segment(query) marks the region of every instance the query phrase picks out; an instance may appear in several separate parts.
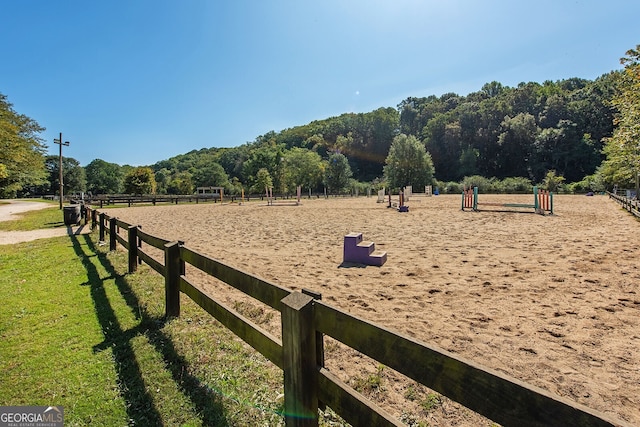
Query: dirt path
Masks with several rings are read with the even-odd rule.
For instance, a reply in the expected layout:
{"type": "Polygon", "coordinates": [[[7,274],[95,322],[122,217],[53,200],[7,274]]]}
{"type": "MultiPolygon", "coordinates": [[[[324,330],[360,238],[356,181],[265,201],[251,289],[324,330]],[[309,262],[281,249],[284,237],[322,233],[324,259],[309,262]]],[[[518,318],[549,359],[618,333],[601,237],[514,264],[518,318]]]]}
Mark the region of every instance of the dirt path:
{"type": "MultiPolygon", "coordinates": [[[[83,234],[90,231],[89,227],[82,225],[72,227],[44,229],[25,231],[0,231],[0,245],[6,245],[36,240],[44,238],[57,237],[66,235],[83,234]]],[[[55,207],[46,203],[9,199],[11,200],[3,200],[0,204],[0,221],[8,221],[17,219],[23,213],[29,211],[55,207]]]]}

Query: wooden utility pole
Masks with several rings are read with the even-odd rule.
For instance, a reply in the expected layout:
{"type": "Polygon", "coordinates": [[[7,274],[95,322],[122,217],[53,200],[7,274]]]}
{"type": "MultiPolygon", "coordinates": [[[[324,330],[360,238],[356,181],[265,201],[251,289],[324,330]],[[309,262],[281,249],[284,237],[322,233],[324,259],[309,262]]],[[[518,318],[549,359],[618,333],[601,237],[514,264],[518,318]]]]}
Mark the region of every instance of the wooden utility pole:
{"type": "Polygon", "coordinates": [[[58,144],[60,146],[59,153],[59,209],[62,210],[63,206],[63,179],[62,146],[70,146],[68,141],[63,142],[62,133],[59,134],[59,139],[54,139],[54,143],[58,144]]]}

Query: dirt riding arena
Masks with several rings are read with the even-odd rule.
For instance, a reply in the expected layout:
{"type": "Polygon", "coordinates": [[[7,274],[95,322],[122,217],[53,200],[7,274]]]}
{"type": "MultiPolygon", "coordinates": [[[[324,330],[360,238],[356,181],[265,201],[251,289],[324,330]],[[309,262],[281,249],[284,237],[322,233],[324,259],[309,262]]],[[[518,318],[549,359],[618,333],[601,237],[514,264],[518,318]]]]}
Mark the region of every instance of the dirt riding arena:
{"type": "MultiPolygon", "coordinates": [[[[442,195],[430,197],[412,197],[408,213],[400,213],[373,198],[305,200],[298,206],[267,206],[265,202],[134,207],[108,212],[126,222],[142,225],[145,232],[169,239],[182,240],[193,249],[272,282],[293,289],[307,288],[321,293],[324,300],[351,313],[539,387],[635,425],[640,425],[640,291],[640,244],[638,238],[640,223],[606,196],[554,196],[554,216],[526,213],[484,212],[461,212],[461,196],[442,195]],[[357,231],[389,255],[383,267],[342,265],[344,234],[357,231]]],[[[376,371],[377,364],[344,350],[327,351],[327,367],[340,366],[338,374],[346,381],[376,371]]],[[[400,416],[410,386],[383,371],[381,387],[370,396],[393,413],[400,416]]],[[[456,405],[446,400],[424,417],[431,425],[476,425],[473,415],[461,415],[456,405]]],[[[531,203],[533,196],[480,195],[480,201],[531,203]]]]}

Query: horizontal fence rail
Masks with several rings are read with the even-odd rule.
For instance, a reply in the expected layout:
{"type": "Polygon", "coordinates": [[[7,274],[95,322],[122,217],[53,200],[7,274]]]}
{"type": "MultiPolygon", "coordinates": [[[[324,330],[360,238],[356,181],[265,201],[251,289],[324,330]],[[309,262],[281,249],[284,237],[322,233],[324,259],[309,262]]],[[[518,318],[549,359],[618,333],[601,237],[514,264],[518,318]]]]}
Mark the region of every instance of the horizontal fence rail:
{"type": "Polygon", "coordinates": [[[101,241],[109,234],[110,248],[115,249],[116,241],[129,250],[129,272],[135,271],[135,260],[141,260],[165,278],[166,316],[180,316],[180,293],[184,294],[284,372],[285,398],[285,422],[287,426],[318,426],[318,403],[325,404],[352,425],[381,426],[402,426],[401,422],[346,384],[324,367],[323,333],[357,351],[484,416],[505,426],[631,426],[626,423],[493,370],[488,369],[444,350],[419,342],[323,303],[320,295],[310,291],[294,292],[228,266],[217,260],[198,253],[179,242],[162,239],[142,231],[141,226],[134,226],[95,210],[90,216],[98,221],[101,241]],[[186,263],[280,312],[282,327],[282,341],[240,314],[214,298],[189,280],[185,273],[186,263]],[[142,242],[164,252],[164,265],[141,250],[142,242]],[[120,235],[121,228],[128,230],[127,240],[120,235]]]}
{"type": "Polygon", "coordinates": [[[633,199],[610,192],[607,192],[610,198],[614,199],[616,201],[626,210],[637,218],[640,218],[640,202],[637,198],[633,199]]]}

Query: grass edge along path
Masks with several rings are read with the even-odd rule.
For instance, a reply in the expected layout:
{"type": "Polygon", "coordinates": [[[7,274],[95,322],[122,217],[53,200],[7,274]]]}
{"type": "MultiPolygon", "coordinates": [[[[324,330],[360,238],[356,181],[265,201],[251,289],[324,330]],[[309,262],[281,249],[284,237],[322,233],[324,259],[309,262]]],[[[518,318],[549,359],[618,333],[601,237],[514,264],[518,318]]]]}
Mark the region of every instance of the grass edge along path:
{"type": "Polygon", "coordinates": [[[194,304],[185,301],[181,318],[165,322],[163,318],[163,278],[143,265],[134,276],[126,274],[126,256],[123,251],[109,253],[97,243],[94,235],[68,236],[0,246],[0,366],[0,405],[62,405],[65,412],[65,425],[179,425],[183,426],[282,425],[282,373],[261,356],[246,346],[194,304]]]}

